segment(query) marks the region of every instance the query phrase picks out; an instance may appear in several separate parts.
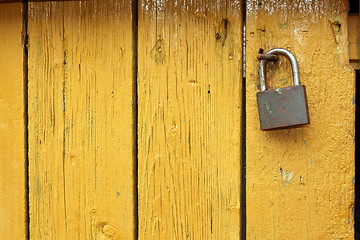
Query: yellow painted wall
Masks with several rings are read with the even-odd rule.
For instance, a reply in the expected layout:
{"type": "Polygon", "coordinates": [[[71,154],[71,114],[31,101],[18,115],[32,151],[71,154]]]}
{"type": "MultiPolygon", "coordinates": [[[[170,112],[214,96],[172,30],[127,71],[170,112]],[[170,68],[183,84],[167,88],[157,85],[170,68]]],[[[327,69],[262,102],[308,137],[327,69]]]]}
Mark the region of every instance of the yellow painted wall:
{"type": "Polygon", "coordinates": [[[23,60],[22,15],[22,4],[18,3],[14,4],[0,4],[0,236],[4,239],[25,239],[27,230],[26,223],[26,178],[25,169],[26,165],[25,158],[25,124],[24,115],[23,60]]]}
{"type": "MultiPolygon", "coordinates": [[[[355,75],[348,63],[347,34],[347,2],[334,0],[330,1],[255,1],[248,1],[246,22],[247,26],[247,79],[246,100],[247,116],[246,135],[247,145],[246,158],[247,166],[246,175],[247,239],[353,239],[354,167],[354,113],[355,75]],[[265,132],[260,130],[256,102],[256,93],[258,89],[258,61],[256,57],[260,47],[266,51],[278,47],[286,48],[293,52],[299,63],[301,83],[306,84],[311,124],[301,128],[265,132]]],[[[290,65],[284,58],[278,64],[268,64],[268,83],[272,88],[291,84],[290,65]]]]}

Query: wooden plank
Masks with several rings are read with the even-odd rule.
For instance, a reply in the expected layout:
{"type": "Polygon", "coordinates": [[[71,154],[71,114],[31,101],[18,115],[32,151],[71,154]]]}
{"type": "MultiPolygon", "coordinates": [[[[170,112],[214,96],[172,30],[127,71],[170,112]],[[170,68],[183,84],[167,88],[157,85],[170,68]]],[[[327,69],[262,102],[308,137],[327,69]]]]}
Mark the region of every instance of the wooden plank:
{"type": "Polygon", "coordinates": [[[134,67],[132,15],[132,6],[130,1],[104,0],[95,0],[82,2],[29,3],[29,143],[30,175],[30,228],[31,239],[135,239],[135,233],[135,167],[134,111],[133,107],[134,97],[134,67]]]}
{"type": "MultiPolygon", "coordinates": [[[[354,151],[355,73],[348,65],[347,28],[347,1],[309,1],[301,0],[296,2],[288,0],[278,1],[267,0],[263,1],[252,0],[247,2],[247,58],[247,92],[246,96],[247,122],[246,130],[247,150],[246,190],[247,194],[247,239],[353,239],[354,170],[354,151]],[[299,64],[301,82],[306,85],[311,124],[300,128],[264,132],[260,130],[255,92],[259,91],[258,72],[259,63],[256,57],[261,47],[266,51],[276,47],[286,48],[293,52],[299,64]]],[[[274,87],[280,87],[291,83],[290,64],[283,58],[278,64],[268,64],[268,85],[274,87]]]]}
{"type": "Polygon", "coordinates": [[[241,105],[242,13],[241,1],[143,1],[139,2],[138,82],[138,137],[139,235],[139,239],[239,239],[240,233],[240,165],[241,161],[240,144],[241,105]]]}
{"type": "Polygon", "coordinates": [[[355,15],[349,15],[348,20],[348,28],[349,48],[349,55],[350,61],[353,60],[359,61],[360,59],[360,40],[359,21],[359,15],[357,14],[355,15]]]}
{"type": "MultiPolygon", "coordinates": [[[[72,1],[80,1],[78,0],[27,0],[27,2],[57,2],[72,1]]],[[[0,0],[0,4],[13,3],[21,3],[24,1],[22,0],[0,0]]],[[[91,0],[82,0],[85,1],[93,1],[91,0]]]]}
{"type": "Polygon", "coordinates": [[[350,65],[355,69],[360,69],[360,41],[359,20],[359,14],[352,14],[348,16],[348,33],[349,49],[349,53],[350,65]]]}
{"type": "Polygon", "coordinates": [[[0,5],[0,89],[0,192],[0,236],[4,239],[26,239],[27,230],[26,221],[26,178],[25,174],[26,164],[25,148],[24,91],[23,58],[22,17],[22,4],[4,4],[0,5]]]}

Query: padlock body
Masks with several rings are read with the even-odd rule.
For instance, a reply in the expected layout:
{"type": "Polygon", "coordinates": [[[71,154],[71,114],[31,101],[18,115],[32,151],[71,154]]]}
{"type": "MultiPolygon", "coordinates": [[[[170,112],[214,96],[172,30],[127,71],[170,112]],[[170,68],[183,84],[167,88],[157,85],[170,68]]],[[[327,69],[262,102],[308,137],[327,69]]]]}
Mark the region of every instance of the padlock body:
{"type": "Polygon", "coordinates": [[[295,85],[292,86],[270,90],[262,91],[257,93],[258,108],[261,128],[263,130],[269,130],[274,129],[295,127],[306,124],[310,123],[306,94],[306,90],[304,85],[295,85]]]}

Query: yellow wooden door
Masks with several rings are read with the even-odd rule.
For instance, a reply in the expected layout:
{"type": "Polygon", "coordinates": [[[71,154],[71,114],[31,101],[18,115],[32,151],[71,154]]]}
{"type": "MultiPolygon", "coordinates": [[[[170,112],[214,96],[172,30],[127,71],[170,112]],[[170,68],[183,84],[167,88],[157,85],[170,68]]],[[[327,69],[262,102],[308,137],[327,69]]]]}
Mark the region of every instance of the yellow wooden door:
{"type": "MultiPolygon", "coordinates": [[[[0,217],[0,237],[6,239],[260,239],[354,239],[354,111],[355,77],[349,63],[347,40],[347,1],[269,0],[207,0],[184,1],[146,0],[29,1],[24,3],[0,0],[0,217]],[[285,48],[294,53],[299,63],[301,81],[307,87],[311,124],[300,128],[265,132],[260,130],[255,93],[259,91],[257,53],[277,47],[285,48]]],[[[277,64],[268,63],[268,86],[280,87],[291,83],[290,64],[282,57],[277,64]]]]}

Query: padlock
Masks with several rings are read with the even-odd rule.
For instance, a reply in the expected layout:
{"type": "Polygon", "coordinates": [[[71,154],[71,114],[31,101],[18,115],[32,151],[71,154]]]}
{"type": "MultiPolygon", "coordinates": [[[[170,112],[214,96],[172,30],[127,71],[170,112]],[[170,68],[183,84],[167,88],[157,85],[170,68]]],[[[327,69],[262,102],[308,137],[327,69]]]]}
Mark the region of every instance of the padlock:
{"type": "Polygon", "coordinates": [[[310,123],[310,121],[305,86],[300,84],[297,60],[292,53],[285,49],[277,48],[269,51],[264,55],[282,55],[288,58],[291,62],[293,78],[293,86],[278,88],[270,90],[266,90],[265,73],[265,67],[269,57],[260,58],[260,67],[259,71],[260,85],[260,90],[257,94],[258,109],[260,121],[261,130],[268,130],[288,128],[296,127],[310,123]]]}

